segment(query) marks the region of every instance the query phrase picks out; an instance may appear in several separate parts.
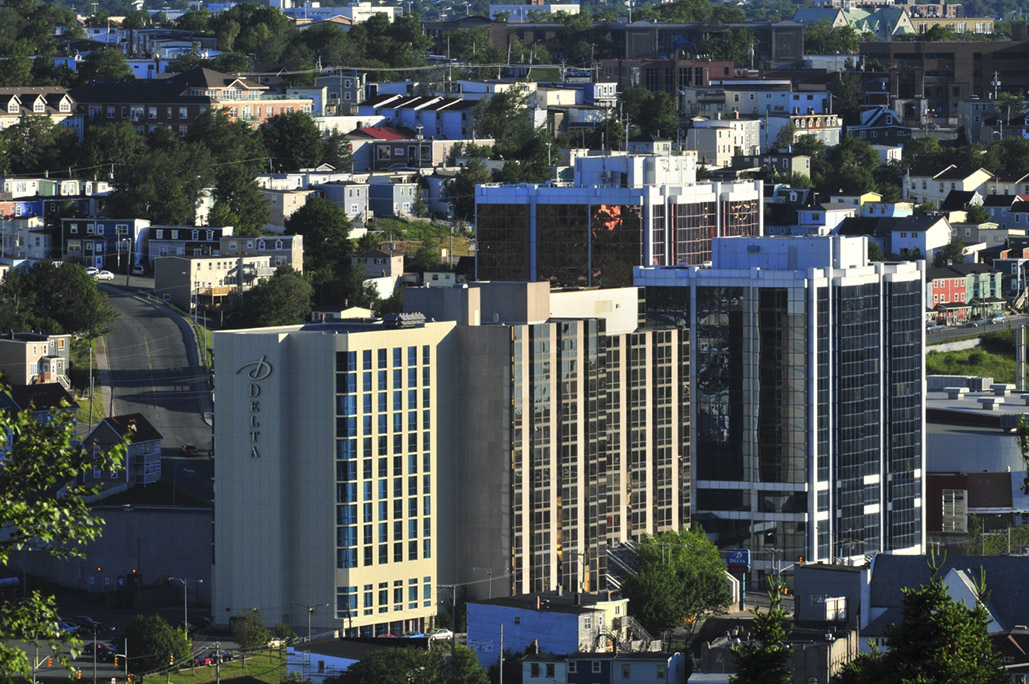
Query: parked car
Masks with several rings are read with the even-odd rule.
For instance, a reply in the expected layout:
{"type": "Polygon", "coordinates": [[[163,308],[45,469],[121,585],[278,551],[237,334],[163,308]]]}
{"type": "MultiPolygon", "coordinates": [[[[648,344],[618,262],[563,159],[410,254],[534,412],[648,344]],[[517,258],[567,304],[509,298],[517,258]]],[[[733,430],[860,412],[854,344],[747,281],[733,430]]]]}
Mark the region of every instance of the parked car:
{"type": "Polygon", "coordinates": [[[429,636],[430,640],[435,640],[440,639],[449,640],[454,638],[454,634],[451,630],[443,628],[439,628],[430,633],[429,636]]]}
{"type": "Polygon", "coordinates": [[[212,659],[211,655],[207,654],[202,654],[194,656],[193,661],[194,666],[208,666],[212,664],[212,659]]]}
{"type": "Polygon", "coordinates": [[[113,281],[114,277],[113,273],[109,271],[105,270],[101,270],[93,275],[95,281],[113,281]]]}
{"type": "Polygon", "coordinates": [[[137,265],[132,268],[132,275],[141,276],[145,274],[145,268],[141,265],[137,265]]]}
{"type": "Polygon", "coordinates": [[[87,273],[87,274],[91,276],[95,276],[99,271],[99,269],[93,266],[89,266],[85,269],[87,273]]]}
{"type": "Polygon", "coordinates": [[[183,456],[194,457],[198,455],[198,450],[196,446],[192,443],[186,442],[181,448],[181,453],[183,456]]]}
{"type": "Polygon", "coordinates": [[[64,621],[58,621],[57,626],[60,631],[68,636],[76,636],[80,634],[82,630],[78,625],[64,621]]]}
{"type": "Polygon", "coordinates": [[[80,615],[72,617],[71,622],[90,632],[97,631],[102,628],[102,624],[88,616],[80,615]]]}
{"type": "MultiPolygon", "coordinates": [[[[100,662],[113,662],[116,654],[116,649],[111,645],[104,642],[96,642],[96,659],[100,662]]],[[[92,659],[94,650],[94,646],[93,642],[87,642],[83,648],[83,655],[92,659]]]]}

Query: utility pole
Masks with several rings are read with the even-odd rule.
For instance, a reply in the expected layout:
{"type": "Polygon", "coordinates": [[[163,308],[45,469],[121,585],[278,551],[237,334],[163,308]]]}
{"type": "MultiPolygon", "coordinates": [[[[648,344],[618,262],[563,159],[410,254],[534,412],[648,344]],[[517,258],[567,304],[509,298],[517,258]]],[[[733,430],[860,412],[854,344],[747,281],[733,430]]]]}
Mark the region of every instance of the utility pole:
{"type": "Polygon", "coordinates": [[[220,673],[220,667],[222,655],[221,652],[220,642],[216,642],[216,684],[221,684],[220,673]]]}
{"type": "Polygon", "coordinates": [[[499,661],[498,666],[499,684],[503,684],[503,675],[504,653],[503,640],[504,632],[504,625],[500,623],[499,650],[499,661]]]}

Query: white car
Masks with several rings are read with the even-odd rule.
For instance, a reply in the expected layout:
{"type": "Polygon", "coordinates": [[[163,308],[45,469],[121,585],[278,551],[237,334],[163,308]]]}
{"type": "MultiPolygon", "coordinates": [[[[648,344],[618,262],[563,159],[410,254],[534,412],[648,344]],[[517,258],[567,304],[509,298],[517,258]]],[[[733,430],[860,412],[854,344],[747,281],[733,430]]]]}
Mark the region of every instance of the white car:
{"type": "Polygon", "coordinates": [[[89,266],[85,269],[87,273],[87,274],[91,276],[96,276],[96,275],[99,271],[99,269],[93,266],[89,266]]]}
{"type": "Polygon", "coordinates": [[[145,274],[145,268],[141,265],[137,265],[133,267],[132,272],[133,275],[139,275],[141,276],[145,274]]]}
{"type": "Polygon", "coordinates": [[[99,281],[113,281],[114,277],[113,273],[109,271],[105,270],[101,270],[93,274],[94,280],[99,281]]]}
{"type": "Polygon", "coordinates": [[[450,629],[440,628],[430,633],[429,638],[431,640],[436,640],[441,639],[448,640],[453,639],[454,634],[450,629]]]}

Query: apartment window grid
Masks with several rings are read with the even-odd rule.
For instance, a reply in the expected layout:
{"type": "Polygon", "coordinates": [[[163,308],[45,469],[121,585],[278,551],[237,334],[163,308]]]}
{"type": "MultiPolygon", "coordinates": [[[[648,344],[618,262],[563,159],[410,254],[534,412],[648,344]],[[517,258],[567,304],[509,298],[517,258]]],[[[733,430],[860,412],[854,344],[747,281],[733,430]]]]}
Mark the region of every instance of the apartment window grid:
{"type": "Polygon", "coordinates": [[[670,263],[679,264],[699,265],[711,259],[711,238],[717,231],[716,207],[714,202],[702,202],[690,204],[671,204],[670,209],[671,246],[670,263]]]}
{"type": "MultiPolygon", "coordinates": [[[[423,391],[422,405],[429,409],[431,349],[429,345],[403,347],[365,351],[354,351],[336,352],[337,461],[336,466],[337,511],[336,546],[338,569],[358,568],[358,549],[360,545],[364,567],[431,557],[431,417],[421,422],[410,418],[418,407],[418,390],[405,391],[405,377],[423,391]],[[392,451],[388,437],[394,436],[392,451]],[[373,453],[376,438],[380,447],[373,453]],[[424,371],[419,381],[419,367],[424,371]],[[372,420],[376,413],[382,420],[372,420]],[[357,515],[361,503],[361,520],[357,515]]],[[[403,610],[403,605],[394,600],[386,610],[403,610]]],[[[347,617],[342,603],[338,603],[337,618],[347,617]]],[[[365,616],[376,609],[366,602],[365,616]]],[[[351,617],[357,608],[351,606],[351,617]]]]}
{"type": "Polygon", "coordinates": [[[530,490],[532,549],[531,591],[544,591],[550,588],[551,554],[555,547],[556,542],[553,536],[553,498],[554,474],[550,466],[550,447],[552,435],[553,409],[551,391],[552,359],[551,324],[541,324],[530,327],[531,335],[529,343],[532,354],[530,365],[530,396],[533,417],[531,451],[530,490]]]}
{"type": "Polygon", "coordinates": [[[512,561],[511,568],[512,582],[515,587],[522,587],[525,580],[523,560],[525,527],[523,523],[525,513],[522,506],[523,494],[524,440],[525,420],[523,407],[524,375],[523,361],[525,340],[524,327],[515,325],[512,329],[511,354],[512,359],[510,384],[512,388],[511,467],[512,561]]]}
{"type": "Polygon", "coordinates": [[[649,419],[648,414],[648,352],[645,333],[629,335],[629,346],[627,350],[628,386],[627,464],[626,470],[630,515],[627,521],[627,532],[632,536],[649,529],[649,481],[647,464],[648,432],[649,419]]]}
{"type": "Polygon", "coordinates": [[[557,409],[558,423],[557,427],[559,462],[559,481],[556,485],[561,496],[555,503],[558,509],[553,513],[560,518],[560,523],[555,539],[555,546],[563,551],[558,571],[560,585],[571,588],[578,586],[581,566],[580,559],[575,555],[581,544],[577,527],[581,513],[579,504],[581,489],[586,483],[580,482],[579,458],[580,430],[579,417],[581,384],[578,378],[582,367],[580,356],[580,323],[576,321],[564,321],[553,325],[557,338],[557,382],[558,402],[557,409]]]}

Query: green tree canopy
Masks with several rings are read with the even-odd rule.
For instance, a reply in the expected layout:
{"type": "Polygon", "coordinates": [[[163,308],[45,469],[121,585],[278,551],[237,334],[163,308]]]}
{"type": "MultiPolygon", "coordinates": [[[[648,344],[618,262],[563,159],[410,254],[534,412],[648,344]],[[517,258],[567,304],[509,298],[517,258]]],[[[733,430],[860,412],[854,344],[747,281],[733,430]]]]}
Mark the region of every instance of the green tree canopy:
{"type": "Polygon", "coordinates": [[[74,134],[64,126],[55,123],[48,117],[31,115],[4,130],[0,135],[6,153],[0,159],[0,170],[17,174],[22,173],[34,174],[50,170],[65,169],[73,158],[76,150],[76,142],[74,134]]]}
{"type": "Polygon", "coordinates": [[[119,50],[112,48],[103,48],[92,52],[84,58],[77,68],[79,83],[88,83],[95,80],[109,80],[126,78],[132,76],[132,72],[126,61],[124,56],[119,50]]]}
{"type": "Polygon", "coordinates": [[[147,151],[146,141],[135,129],[129,121],[101,125],[91,125],[87,129],[80,147],[79,163],[89,175],[95,179],[108,177],[115,165],[130,163],[147,151]]]}
{"type": "Polygon", "coordinates": [[[752,29],[746,28],[734,28],[724,32],[709,34],[700,44],[700,51],[716,59],[732,59],[737,66],[750,66],[752,62],[753,52],[757,44],[757,39],[752,29]]]}
{"type": "Polygon", "coordinates": [[[844,54],[854,54],[858,52],[860,41],[860,34],[850,26],[834,27],[827,19],[804,26],[804,49],[806,54],[821,55],[844,54]]]}
{"type": "Polygon", "coordinates": [[[497,152],[505,159],[513,158],[531,138],[534,133],[528,107],[528,92],[523,88],[512,88],[483,99],[475,106],[474,115],[476,136],[494,139],[497,152]]]}
{"type": "Polygon", "coordinates": [[[270,634],[266,626],[264,611],[254,609],[241,611],[230,619],[230,630],[233,638],[239,645],[242,652],[244,665],[247,652],[267,645],[270,639],[270,634]]]}
{"type": "Polygon", "coordinates": [[[41,261],[30,266],[11,269],[0,283],[0,329],[21,331],[30,330],[65,333],[93,338],[106,333],[118,314],[84,269],[72,264],[57,264],[51,261],[41,261]]]}
{"type": "MultiPolygon", "coordinates": [[[[53,413],[51,420],[43,424],[28,410],[18,413],[0,412],[0,521],[4,534],[0,540],[0,566],[7,566],[14,552],[42,553],[62,559],[83,557],[82,548],[100,536],[103,523],[84,502],[84,497],[96,494],[99,488],[77,484],[79,474],[95,467],[106,472],[117,472],[123,465],[124,449],[120,447],[106,453],[88,454],[80,447],[72,411],[53,413]],[[67,484],[60,496],[54,493],[67,484]]],[[[40,646],[40,655],[52,655],[67,667],[68,657],[60,654],[61,642],[67,640],[57,627],[57,613],[53,596],[36,591],[21,597],[0,599],[0,673],[15,680],[19,674],[27,680],[32,672],[29,657],[21,642],[40,646]]],[[[73,639],[71,646],[76,649],[81,643],[73,639]]],[[[3,292],[0,302],[8,300],[3,292]]]]}
{"type": "Polygon", "coordinates": [[[686,628],[690,638],[699,618],[724,612],[731,601],[725,579],[725,565],[718,553],[717,547],[709,541],[700,525],[677,532],[667,532],[654,537],[644,536],[637,545],[638,574],[628,579],[623,586],[623,595],[629,599],[629,611],[645,628],[655,633],[662,633],[673,629],[686,628]]]}
{"type": "Polygon", "coordinates": [[[162,126],[147,138],[152,150],[115,169],[114,190],[109,197],[108,208],[109,215],[145,218],[154,223],[170,225],[192,225],[195,221],[197,199],[202,188],[210,186],[214,179],[214,169],[209,151],[202,145],[184,145],[173,139],[164,139],[156,131],[166,130],[162,126]]]}
{"type": "Polygon", "coordinates": [[[278,115],[267,121],[262,127],[265,145],[272,156],[273,166],[280,171],[294,171],[317,166],[321,162],[323,151],[321,133],[311,116],[302,112],[291,112],[278,115]]]}
{"type": "Polygon", "coordinates": [[[473,220],[475,216],[475,186],[484,184],[491,183],[491,176],[483,161],[477,158],[472,158],[455,176],[449,187],[448,196],[450,201],[454,208],[455,216],[465,220],[473,220]]]}
{"type": "MultiPolygon", "coordinates": [[[[654,93],[647,89],[639,86],[634,86],[624,90],[620,97],[625,116],[631,128],[630,135],[641,133],[661,136],[672,139],[678,135],[679,119],[674,101],[665,91],[654,93]]],[[[615,141],[608,141],[613,145],[615,141]]]]}
{"type": "Polygon", "coordinates": [[[979,224],[991,221],[992,219],[988,211],[981,205],[973,205],[968,205],[966,212],[966,222],[971,223],[979,224]]]}
{"type": "Polygon", "coordinates": [[[982,603],[986,599],[982,576],[977,587],[979,600],[973,609],[953,600],[941,579],[933,575],[928,584],[916,589],[904,588],[901,623],[886,627],[886,640],[889,650],[884,653],[863,654],[845,666],[837,681],[841,684],[891,684],[960,682],[964,684],[1003,684],[1010,681],[989,638],[988,631],[989,616],[982,603]]]}
{"type": "Polygon", "coordinates": [[[961,238],[957,237],[951,240],[946,246],[934,252],[933,266],[944,266],[949,263],[958,264],[963,263],[965,258],[964,253],[965,246],[961,238]]]}
{"type": "Polygon", "coordinates": [[[272,277],[262,282],[245,294],[244,319],[248,327],[264,327],[301,324],[308,320],[311,312],[313,288],[302,275],[289,266],[281,266],[272,277]]]}
{"type": "Polygon", "coordinates": [[[324,280],[336,276],[337,268],[344,264],[348,265],[353,246],[349,238],[350,222],[344,210],[330,200],[316,196],[309,196],[304,206],[287,219],[285,225],[286,233],[302,235],[304,239],[304,272],[324,280]]]}
{"type": "Polygon", "coordinates": [[[764,612],[757,608],[751,611],[754,617],[747,640],[732,648],[736,661],[736,674],[730,678],[730,684],[789,684],[792,680],[792,671],[789,665],[792,646],[787,642],[791,631],[785,610],[781,606],[783,584],[776,579],[769,578],[770,609],[764,612]]]}
{"type": "Polygon", "coordinates": [[[399,648],[377,651],[350,666],[343,681],[347,684],[424,684],[442,684],[447,681],[459,684],[486,684],[490,681],[473,651],[466,646],[456,645],[454,658],[447,664],[442,652],[438,650],[427,651],[413,648],[399,648]]]}
{"type": "Polygon", "coordinates": [[[183,631],[173,628],[160,615],[147,616],[136,614],[132,619],[121,638],[128,641],[129,654],[140,654],[129,661],[132,672],[147,672],[168,667],[172,659],[177,663],[185,663],[190,655],[190,646],[187,635],[183,631]]]}

